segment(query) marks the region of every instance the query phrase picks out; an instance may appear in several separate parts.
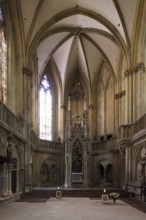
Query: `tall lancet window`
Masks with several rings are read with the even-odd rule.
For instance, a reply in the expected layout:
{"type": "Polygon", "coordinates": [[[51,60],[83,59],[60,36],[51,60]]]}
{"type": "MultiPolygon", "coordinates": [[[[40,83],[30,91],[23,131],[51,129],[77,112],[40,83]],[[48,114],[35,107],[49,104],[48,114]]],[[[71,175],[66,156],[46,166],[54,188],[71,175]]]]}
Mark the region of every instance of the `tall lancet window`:
{"type": "Polygon", "coordinates": [[[40,102],[40,139],[48,140],[52,140],[52,97],[50,84],[46,75],[44,75],[41,81],[40,86],[39,96],[40,102]]]}
{"type": "Polygon", "coordinates": [[[3,25],[4,24],[2,12],[1,3],[0,4],[0,100],[4,103],[6,103],[7,86],[7,46],[6,41],[4,36],[4,32],[3,25]]]}

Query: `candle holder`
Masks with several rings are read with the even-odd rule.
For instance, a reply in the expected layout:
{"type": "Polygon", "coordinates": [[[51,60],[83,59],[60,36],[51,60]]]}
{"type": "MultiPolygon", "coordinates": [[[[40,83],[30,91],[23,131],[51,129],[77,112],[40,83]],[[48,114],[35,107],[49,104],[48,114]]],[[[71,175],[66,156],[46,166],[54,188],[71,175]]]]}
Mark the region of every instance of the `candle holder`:
{"type": "Polygon", "coordinates": [[[58,190],[56,192],[56,198],[62,199],[60,198],[62,198],[62,190],[61,192],[60,187],[58,187],[58,190]]]}
{"type": "Polygon", "coordinates": [[[108,196],[107,192],[106,194],[106,188],[105,190],[104,188],[103,193],[101,197],[102,199],[102,203],[107,203],[109,199],[108,196]]]}

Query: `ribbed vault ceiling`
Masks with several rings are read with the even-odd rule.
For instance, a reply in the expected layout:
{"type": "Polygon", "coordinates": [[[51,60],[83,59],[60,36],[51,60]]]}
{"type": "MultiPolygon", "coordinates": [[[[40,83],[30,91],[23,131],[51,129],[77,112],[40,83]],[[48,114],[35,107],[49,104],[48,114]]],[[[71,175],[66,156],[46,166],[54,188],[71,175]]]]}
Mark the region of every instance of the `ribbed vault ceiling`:
{"type": "Polygon", "coordinates": [[[41,75],[47,63],[51,60],[55,62],[63,86],[70,73],[71,75],[75,73],[77,69],[86,77],[91,86],[96,75],[99,74],[100,68],[104,61],[112,74],[116,79],[117,69],[117,64],[121,54],[127,56],[130,44],[134,22],[134,17],[136,13],[137,4],[137,0],[60,0],[20,0],[21,13],[23,22],[24,36],[26,44],[27,53],[37,52],[38,62],[38,73],[41,75]]]}

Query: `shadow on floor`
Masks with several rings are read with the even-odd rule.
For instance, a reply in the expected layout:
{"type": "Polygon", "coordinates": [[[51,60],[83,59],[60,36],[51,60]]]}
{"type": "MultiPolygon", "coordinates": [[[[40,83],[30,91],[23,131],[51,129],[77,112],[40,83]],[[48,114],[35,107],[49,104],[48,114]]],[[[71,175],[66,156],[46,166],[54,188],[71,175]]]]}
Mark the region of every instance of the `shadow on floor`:
{"type": "Polygon", "coordinates": [[[133,207],[145,213],[146,213],[146,202],[138,201],[136,199],[132,198],[120,198],[120,199],[133,207]]]}
{"type": "Polygon", "coordinates": [[[21,199],[16,202],[21,202],[34,203],[43,203],[47,202],[48,198],[23,198],[21,199]]]}

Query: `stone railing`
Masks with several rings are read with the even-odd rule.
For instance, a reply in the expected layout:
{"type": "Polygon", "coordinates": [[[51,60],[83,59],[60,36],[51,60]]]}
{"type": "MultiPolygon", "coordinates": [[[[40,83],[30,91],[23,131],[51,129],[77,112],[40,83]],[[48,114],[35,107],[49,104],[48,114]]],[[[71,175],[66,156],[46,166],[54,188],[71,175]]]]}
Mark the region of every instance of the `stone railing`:
{"type": "Polygon", "coordinates": [[[98,142],[93,142],[92,145],[92,152],[98,151],[101,150],[107,150],[107,142],[105,141],[96,141],[98,142]]]}
{"type": "Polygon", "coordinates": [[[146,114],[144,115],[134,123],[134,135],[139,132],[143,130],[144,129],[146,129],[146,114]]]}
{"type": "Polygon", "coordinates": [[[63,150],[62,145],[62,143],[58,142],[49,141],[45,140],[40,140],[40,143],[39,148],[42,149],[46,150],[57,151],[61,152],[63,150]]]}
{"type": "Polygon", "coordinates": [[[92,152],[95,153],[96,151],[107,150],[115,149],[117,145],[116,142],[116,138],[110,138],[109,140],[101,141],[97,141],[92,143],[92,152]]]}
{"type": "Polygon", "coordinates": [[[57,152],[60,153],[64,151],[63,144],[60,142],[51,141],[39,139],[36,134],[32,131],[31,134],[31,145],[35,147],[36,150],[41,151],[43,150],[44,151],[56,152],[57,154],[57,152]]]}
{"type": "Polygon", "coordinates": [[[6,125],[6,126],[10,127],[14,131],[22,135],[24,135],[24,129],[22,121],[16,116],[1,102],[0,103],[0,121],[6,125]]]}
{"type": "Polygon", "coordinates": [[[72,182],[75,183],[82,183],[83,181],[83,173],[72,173],[72,182]]]}
{"type": "Polygon", "coordinates": [[[142,133],[146,131],[146,114],[144,115],[132,124],[123,125],[122,124],[118,130],[118,140],[123,140],[121,139],[125,140],[128,139],[126,140],[131,140],[134,136],[140,134],[138,133],[142,133]]]}
{"type": "Polygon", "coordinates": [[[127,124],[129,125],[124,125],[120,126],[120,128],[118,130],[118,140],[125,139],[131,139],[133,135],[133,124],[127,124]]]}

